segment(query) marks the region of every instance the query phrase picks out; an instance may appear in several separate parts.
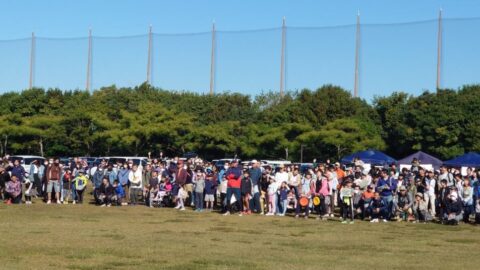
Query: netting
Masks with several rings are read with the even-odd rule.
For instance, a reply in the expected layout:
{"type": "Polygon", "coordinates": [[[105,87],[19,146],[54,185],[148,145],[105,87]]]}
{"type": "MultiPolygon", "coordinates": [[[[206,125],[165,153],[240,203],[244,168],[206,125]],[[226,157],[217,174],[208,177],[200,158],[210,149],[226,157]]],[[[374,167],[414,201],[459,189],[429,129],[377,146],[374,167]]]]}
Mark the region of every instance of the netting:
{"type": "MultiPolygon", "coordinates": [[[[425,90],[435,91],[437,74],[438,19],[419,22],[392,24],[360,24],[358,96],[370,100],[377,95],[384,96],[396,91],[404,91],[415,95],[425,90]]],[[[353,93],[354,86],[356,39],[356,25],[325,27],[286,27],[284,75],[284,90],[315,89],[325,84],[338,85],[353,93]]],[[[214,91],[218,93],[227,91],[255,95],[265,91],[280,91],[282,44],[282,27],[269,29],[242,31],[215,31],[214,56],[214,91]]],[[[187,34],[151,34],[150,84],[169,90],[184,90],[207,94],[210,89],[212,38],[212,32],[187,34]]],[[[93,37],[90,77],[91,90],[115,84],[120,87],[136,86],[146,81],[149,45],[149,34],[121,37],[93,37]]],[[[88,37],[68,39],[37,38],[35,40],[33,67],[33,85],[37,87],[69,89],[85,89],[87,84],[88,37]]],[[[443,19],[440,87],[457,88],[465,84],[480,83],[480,55],[477,44],[480,28],[480,18],[465,19],[443,19]]],[[[15,40],[0,40],[0,92],[25,89],[29,87],[30,70],[31,38],[15,40]]]]}
{"type": "Polygon", "coordinates": [[[480,18],[476,19],[457,19],[445,20],[443,23],[443,37],[442,78],[441,82],[443,87],[457,88],[462,85],[467,84],[480,83],[480,50],[478,38],[480,35],[480,18]]]}
{"type": "Polygon", "coordinates": [[[86,83],[87,62],[88,44],[88,38],[68,39],[58,39],[36,38],[35,43],[35,57],[34,68],[35,68],[33,85],[37,87],[50,88],[58,88],[63,90],[70,89],[85,89],[86,83]]]}
{"type": "Polygon", "coordinates": [[[211,33],[201,33],[199,34],[171,35],[163,34],[157,34],[153,35],[152,53],[152,71],[151,84],[165,89],[178,90],[184,90],[201,93],[208,93],[209,87],[211,44],[211,33]]]}
{"type": "Polygon", "coordinates": [[[216,41],[216,79],[215,90],[220,92],[224,91],[239,92],[247,94],[254,95],[264,91],[279,90],[280,78],[280,70],[282,39],[282,34],[281,29],[271,29],[252,31],[225,32],[221,31],[217,32],[216,41]]]}
{"type": "Polygon", "coordinates": [[[361,25],[360,67],[360,86],[359,95],[369,100],[376,95],[388,95],[394,91],[401,91],[413,94],[418,94],[427,89],[435,91],[436,73],[437,41],[437,29],[436,21],[427,21],[422,23],[408,24],[382,25],[361,25]]]}
{"type": "Polygon", "coordinates": [[[355,41],[355,26],[346,26],[343,27],[307,28],[293,27],[287,29],[286,61],[286,83],[287,89],[300,89],[304,88],[315,89],[325,84],[329,84],[338,85],[350,90],[354,87],[355,41]]]}

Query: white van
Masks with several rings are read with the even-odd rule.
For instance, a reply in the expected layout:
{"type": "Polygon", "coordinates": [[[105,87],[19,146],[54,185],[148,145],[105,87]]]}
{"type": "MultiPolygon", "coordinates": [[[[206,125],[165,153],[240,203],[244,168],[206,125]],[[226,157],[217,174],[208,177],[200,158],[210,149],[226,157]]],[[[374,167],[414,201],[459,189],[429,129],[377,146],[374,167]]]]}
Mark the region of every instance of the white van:
{"type": "Polygon", "coordinates": [[[39,160],[40,164],[43,164],[45,160],[45,158],[40,156],[26,155],[15,155],[9,157],[9,161],[13,162],[12,163],[16,160],[19,160],[21,165],[24,167],[26,173],[29,173],[30,171],[30,167],[31,163],[35,160],[39,160]]]}

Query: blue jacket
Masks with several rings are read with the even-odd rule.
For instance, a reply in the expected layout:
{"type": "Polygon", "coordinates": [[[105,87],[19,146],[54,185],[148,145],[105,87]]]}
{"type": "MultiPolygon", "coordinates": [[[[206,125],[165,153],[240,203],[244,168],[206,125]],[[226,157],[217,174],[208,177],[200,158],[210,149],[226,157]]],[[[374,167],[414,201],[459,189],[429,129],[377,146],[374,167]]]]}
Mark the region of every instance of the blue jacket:
{"type": "Polygon", "coordinates": [[[129,180],[128,179],[129,174],[130,170],[129,169],[121,168],[118,173],[118,179],[121,185],[127,185],[129,180]]]}
{"type": "Polygon", "coordinates": [[[258,185],[262,176],[262,172],[260,168],[251,168],[249,171],[250,176],[253,185],[258,185]]]}
{"type": "Polygon", "coordinates": [[[118,185],[115,189],[115,193],[117,196],[122,198],[125,197],[125,193],[121,185],[118,185]]]}
{"type": "Polygon", "coordinates": [[[397,182],[395,179],[391,178],[386,179],[380,178],[379,183],[378,181],[376,191],[379,192],[382,197],[386,196],[390,196],[393,195],[393,192],[396,191],[397,187],[397,182]],[[388,188],[384,187],[384,186],[388,185],[388,188]]]}

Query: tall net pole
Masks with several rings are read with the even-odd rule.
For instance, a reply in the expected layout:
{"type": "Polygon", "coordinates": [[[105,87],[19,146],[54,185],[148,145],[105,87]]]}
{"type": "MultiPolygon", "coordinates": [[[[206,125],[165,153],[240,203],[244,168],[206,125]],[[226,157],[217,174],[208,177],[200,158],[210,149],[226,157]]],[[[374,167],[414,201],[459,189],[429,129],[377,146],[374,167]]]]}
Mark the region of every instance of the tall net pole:
{"type": "Polygon", "coordinates": [[[355,65],[354,92],[354,97],[358,97],[359,83],[359,57],[360,37],[360,12],[357,13],[356,28],[355,48],[355,65]]]}
{"type": "Polygon", "coordinates": [[[152,25],[150,25],[149,30],[148,48],[148,52],[147,69],[147,77],[146,81],[149,85],[151,82],[151,68],[152,50],[152,25]]]}
{"type": "Polygon", "coordinates": [[[211,60],[210,79],[210,95],[212,95],[214,94],[215,74],[215,51],[216,45],[215,47],[216,39],[216,33],[215,22],[213,22],[212,25],[212,35],[211,54],[211,60]]]}
{"type": "Polygon", "coordinates": [[[284,92],[285,72],[285,55],[286,35],[286,21],[285,17],[283,17],[282,26],[282,43],[281,50],[280,77],[280,96],[282,97],[284,96],[284,92]]]}
{"type": "Polygon", "coordinates": [[[438,24],[438,28],[437,45],[437,73],[436,84],[436,88],[438,91],[441,87],[441,68],[442,48],[442,9],[439,10],[438,24]]]}
{"type": "Polygon", "coordinates": [[[86,90],[89,91],[90,91],[91,81],[90,82],[91,77],[91,73],[92,57],[92,30],[90,29],[89,28],[88,45],[87,64],[86,86],[86,90]]]}
{"type": "Polygon", "coordinates": [[[30,68],[29,85],[29,89],[31,89],[33,88],[34,74],[35,54],[35,36],[34,32],[32,32],[31,43],[30,62],[30,68]]]}

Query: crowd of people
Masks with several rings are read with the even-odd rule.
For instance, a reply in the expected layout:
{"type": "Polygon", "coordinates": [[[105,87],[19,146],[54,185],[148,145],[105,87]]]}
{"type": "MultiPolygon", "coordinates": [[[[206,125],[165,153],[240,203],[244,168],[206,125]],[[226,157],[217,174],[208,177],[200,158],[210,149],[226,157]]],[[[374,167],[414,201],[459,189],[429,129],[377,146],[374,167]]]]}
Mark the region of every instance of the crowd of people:
{"type": "Polygon", "coordinates": [[[356,158],[353,164],[345,164],[325,162],[310,166],[290,165],[268,166],[254,160],[242,165],[235,159],[219,168],[213,163],[196,158],[186,160],[177,158],[169,159],[151,159],[145,166],[129,161],[113,164],[103,160],[97,164],[88,164],[86,160],[75,158],[67,164],[61,164],[59,159],[34,160],[28,173],[18,160],[12,161],[5,157],[0,165],[0,197],[7,204],[32,203],[32,198],[38,198],[48,204],[80,204],[84,202],[84,196],[91,184],[92,202],[103,207],[133,205],[141,204],[150,207],[172,207],[181,211],[191,206],[196,212],[217,211],[224,215],[237,214],[241,216],[255,214],[270,216],[290,216],[307,219],[312,216],[320,220],[331,219],[337,216],[344,223],[354,223],[354,219],[367,220],[373,223],[393,221],[416,222],[437,222],[456,226],[459,222],[480,224],[480,172],[470,167],[463,176],[460,169],[442,166],[439,170],[422,167],[420,161],[413,160],[411,166],[399,170],[395,164],[371,168],[356,158]]]}

